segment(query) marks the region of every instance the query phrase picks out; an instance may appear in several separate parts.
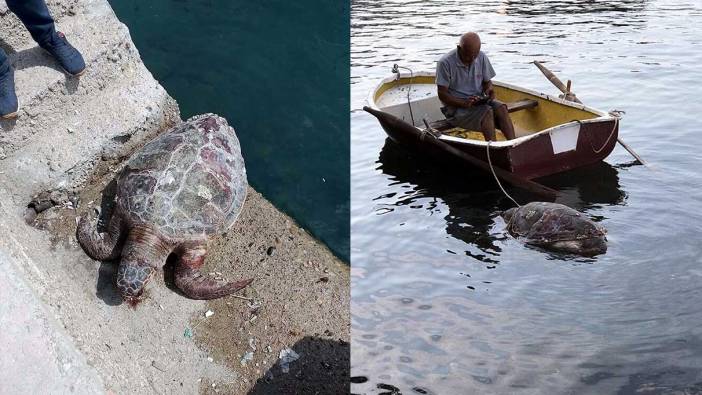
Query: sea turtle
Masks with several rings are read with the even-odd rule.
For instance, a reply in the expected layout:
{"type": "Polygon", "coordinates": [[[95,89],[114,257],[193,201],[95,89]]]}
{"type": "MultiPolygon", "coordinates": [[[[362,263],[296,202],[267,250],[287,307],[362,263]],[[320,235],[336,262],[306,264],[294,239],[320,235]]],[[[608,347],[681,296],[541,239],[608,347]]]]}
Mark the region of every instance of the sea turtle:
{"type": "Polygon", "coordinates": [[[212,299],[226,296],[247,286],[253,279],[224,283],[202,275],[198,269],[204,264],[208,236],[226,230],[235,222],[243,206],[247,189],[246,172],[239,143],[233,128],[228,125],[225,119],[213,114],[206,114],[190,118],[151,141],[131,157],[118,178],[114,209],[106,233],[99,233],[96,226],[84,217],[80,219],[77,229],[77,239],[87,254],[96,260],[110,260],[121,258],[116,277],[116,285],[124,300],[134,305],[139,301],[147,283],[156,271],[163,266],[170,253],[176,254],[175,284],[186,296],[196,299],[212,299]]]}
{"type": "Polygon", "coordinates": [[[544,202],[532,202],[517,208],[512,208],[503,212],[501,216],[507,223],[507,231],[515,237],[523,237],[526,243],[548,249],[586,256],[592,256],[605,253],[607,249],[605,228],[591,221],[577,211],[561,204],[544,202]]]}

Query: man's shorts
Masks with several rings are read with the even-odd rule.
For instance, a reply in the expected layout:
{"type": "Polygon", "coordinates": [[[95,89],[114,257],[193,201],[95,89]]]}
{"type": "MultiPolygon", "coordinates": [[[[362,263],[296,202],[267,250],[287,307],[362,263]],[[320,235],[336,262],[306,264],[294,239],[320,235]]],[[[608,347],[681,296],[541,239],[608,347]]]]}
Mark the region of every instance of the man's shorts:
{"type": "Polygon", "coordinates": [[[451,125],[455,127],[459,127],[468,130],[481,131],[482,120],[486,113],[491,109],[493,109],[493,113],[501,106],[505,104],[497,100],[492,100],[488,103],[466,108],[441,107],[441,109],[444,114],[451,125]]]}

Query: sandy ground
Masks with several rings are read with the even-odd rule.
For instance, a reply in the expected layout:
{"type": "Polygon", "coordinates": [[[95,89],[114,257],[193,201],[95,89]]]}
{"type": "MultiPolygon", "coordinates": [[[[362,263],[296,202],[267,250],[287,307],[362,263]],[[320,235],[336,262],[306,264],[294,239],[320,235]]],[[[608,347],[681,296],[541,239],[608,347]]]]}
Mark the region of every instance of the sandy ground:
{"type": "MultiPolygon", "coordinates": [[[[223,366],[232,374],[198,379],[199,393],[252,394],[346,394],[349,390],[349,345],[350,329],[349,306],[349,267],[250,187],[244,209],[236,224],[225,233],[212,239],[203,273],[231,280],[253,278],[255,282],[237,295],[208,302],[179,327],[185,339],[194,342],[206,355],[209,363],[223,366]],[[286,364],[280,362],[281,353],[300,357],[286,364]]],[[[34,204],[56,205],[41,212],[35,217],[33,210],[28,210],[27,222],[48,232],[55,249],[76,250],[75,219],[78,215],[96,215],[96,207],[101,207],[101,219],[111,215],[111,182],[119,170],[119,161],[103,162],[86,188],[79,191],[54,192],[47,203],[48,195],[37,198],[34,204]]],[[[156,300],[163,291],[154,292],[155,287],[167,287],[166,292],[179,293],[172,281],[172,264],[164,266],[163,277],[154,280],[147,289],[151,300],[136,309],[153,309],[153,314],[166,314],[156,300]]],[[[112,283],[116,264],[102,264],[97,281],[105,290],[101,298],[121,308],[127,308],[120,304],[112,283]]],[[[155,374],[171,370],[167,355],[150,361],[155,374]]]]}
{"type": "Polygon", "coordinates": [[[203,271],[209,273],[215,270],[234,273],[240,278],[255,278],[254,283],[242,293],[251,301],[223,299],[208,302],[208,307],[215,314],[198,326],[195,338],[202,347],[246,379],[224,392],[265,394],[278,393],[303,393],[336,394],[348,394],[349,366],[349,267],[341,263],[283,214],[274,214],[265,221],[260,221],[258,208],[271,205],[251,188],[242,216],[230,231],[213,241],[203,271]],[[301,357],[290,364],[289,373],[282,373],[278,359],[281,350],[290,347],[301,357]],[[250,361],[241,362],[247,352],[252,352],[250,361]]]}

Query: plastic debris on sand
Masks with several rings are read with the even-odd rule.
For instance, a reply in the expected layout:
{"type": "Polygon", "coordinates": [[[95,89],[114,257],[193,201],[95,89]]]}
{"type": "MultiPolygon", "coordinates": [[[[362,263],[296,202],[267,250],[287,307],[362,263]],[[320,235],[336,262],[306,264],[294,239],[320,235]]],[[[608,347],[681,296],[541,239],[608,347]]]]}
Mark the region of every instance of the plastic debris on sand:
{"type": "Polygon", "coordinates": [[[241,366],[246,366],[248,362],[252,360],[253,358],[253,352],[248,352],[244,354],[240,361],[241,366]]]}
{"type": "Polygon", "coordinates": [[[289,348],[285,348],[280,351],[279,355],[281,370],[285,373],[289,373],[290,364],[300,358],[300,355],[293,350],[289,348]]]}

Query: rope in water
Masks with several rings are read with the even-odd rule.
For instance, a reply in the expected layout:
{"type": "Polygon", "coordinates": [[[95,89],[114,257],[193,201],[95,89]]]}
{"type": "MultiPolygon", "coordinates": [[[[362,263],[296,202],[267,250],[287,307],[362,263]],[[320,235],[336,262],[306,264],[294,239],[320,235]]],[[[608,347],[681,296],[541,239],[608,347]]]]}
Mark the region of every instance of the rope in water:
{"type": "Polygon", "coordinates": [[[514,202],[516,206],[521,207],[521,205],[513,198],[509,195],[503,187],[500,181],[495,172],[491,161],[490,152],[490,145],[491,141],[487,140],[486,150],[488,163],[490,167],[492,173],[499,187],[505,195],[506,196],[513,202],[514,202]]]}

